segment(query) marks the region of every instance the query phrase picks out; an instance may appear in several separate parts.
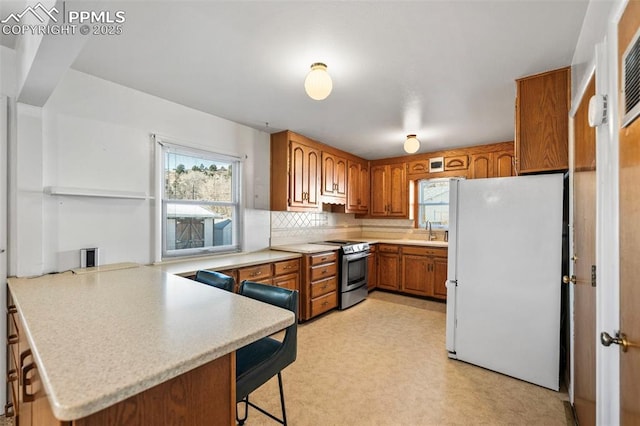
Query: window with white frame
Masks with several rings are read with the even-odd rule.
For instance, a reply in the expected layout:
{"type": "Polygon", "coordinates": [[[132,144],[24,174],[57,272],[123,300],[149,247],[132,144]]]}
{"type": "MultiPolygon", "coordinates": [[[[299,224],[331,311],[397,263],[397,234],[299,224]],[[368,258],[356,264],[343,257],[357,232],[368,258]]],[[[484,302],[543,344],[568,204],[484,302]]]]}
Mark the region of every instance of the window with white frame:
{"type": "Polygon", "coordinates": [[[418,181],[418,226],[424,228],[429,220],[433,228],[448,229],[449,223],[449,179],[426,179],[418,181]]]}
{"type": "Polygon", "coordinates": [[[240,201],[240,185],[241,161],[237,158],[161,142],[162,162],[162,204],[161,208],[162,252],[163,257],[194,255],[216,252],[240,251],[239,235],[240,201]]]}

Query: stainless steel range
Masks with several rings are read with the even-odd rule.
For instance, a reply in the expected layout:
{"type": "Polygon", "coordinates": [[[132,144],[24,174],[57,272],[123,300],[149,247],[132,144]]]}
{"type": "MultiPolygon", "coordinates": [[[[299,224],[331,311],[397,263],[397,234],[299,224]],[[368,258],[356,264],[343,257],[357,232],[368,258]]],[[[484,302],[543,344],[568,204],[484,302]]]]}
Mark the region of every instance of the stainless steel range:
{"type": "Polygon", "coordinates": [[[339,309],[346,309],[366,299],[368,292],[367,288],[368,280],[368,258],[370,254],[370,247],[369,243],[363,242],[340,240],[322,242],[325,244],[340,245],[339,256],[339,309]]]}

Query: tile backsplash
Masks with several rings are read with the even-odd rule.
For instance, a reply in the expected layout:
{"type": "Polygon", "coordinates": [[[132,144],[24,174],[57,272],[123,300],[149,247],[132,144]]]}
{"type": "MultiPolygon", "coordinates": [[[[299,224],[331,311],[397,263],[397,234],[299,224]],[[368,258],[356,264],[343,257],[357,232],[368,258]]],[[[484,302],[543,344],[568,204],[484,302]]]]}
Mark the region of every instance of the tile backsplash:
{"type": "MultiPolygon", "coordinates": [[[[291,212],[271,211],[271,246],[331,240],[336,239],[380,238],[389,239],[425,239],[428,235],[424,229],[414,229],[413,220],[403,219],[356,219],[353,214],[322,212],[291,212]]],[[[443,240],[444,231],[433,231],[439,240],[443,240]]]]}
{"type": "Polygon", "coordinates": [[[361,234],[360,219],[355,219],[353,214],[342,214],[326,212],[289,212],[271,211],[271,246],[287,244],[292,244],[343,238],[358,238],[361,234]]]}

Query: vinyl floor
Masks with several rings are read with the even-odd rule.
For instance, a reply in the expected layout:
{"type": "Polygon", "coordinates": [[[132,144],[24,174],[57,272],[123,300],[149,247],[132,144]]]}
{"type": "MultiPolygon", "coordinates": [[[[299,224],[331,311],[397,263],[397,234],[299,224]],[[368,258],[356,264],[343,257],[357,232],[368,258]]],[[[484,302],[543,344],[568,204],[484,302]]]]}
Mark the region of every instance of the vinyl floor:
{"type": "MultiPolygon", "coordinates": [[[[367,300],[346,311],[335,311],[298,326],[298,360],[282,372],[289,425],[546,425],[573,425],[566,393],[553,391],[475,366],[447,358],[445,347],[445,304],[378,291],[373,291],[367,300]]],[[[280,414],[277,379],[273,379],[251,395],[251,401],[276,414],[280,414]]],[[[251,408],[246,425],[275,425],[274,421],[251,408]]]]}

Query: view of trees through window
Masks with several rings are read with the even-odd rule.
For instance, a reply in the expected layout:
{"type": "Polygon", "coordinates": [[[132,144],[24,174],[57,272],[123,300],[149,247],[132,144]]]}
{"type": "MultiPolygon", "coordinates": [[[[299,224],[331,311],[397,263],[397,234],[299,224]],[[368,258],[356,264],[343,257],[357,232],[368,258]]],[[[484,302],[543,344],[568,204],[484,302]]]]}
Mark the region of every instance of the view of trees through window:
{"type": "Polygon", "coordinates": [[[167,150],[164,157],[164,196],[163,201],[165,212],[165,252],[175,252],[175,250],[200,249],[215,247],[231,247],[234,243],[234,221],[238,208],[236,182],[233,175],[235,161],[225,161],[211,157],[179,153],[167,150]]]}
{"type": "Polygon", "coordinates": [[[419,227],[424,228],[428,220],[433,227],[448,228],[449,224],[449,179],[428,179],[419,181],[418,192],[418,200],[419,206],[418,223],[419,227]]]}

